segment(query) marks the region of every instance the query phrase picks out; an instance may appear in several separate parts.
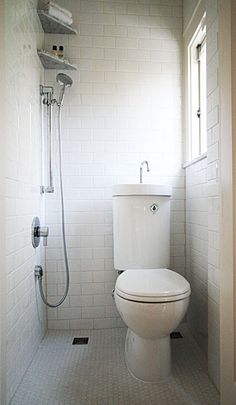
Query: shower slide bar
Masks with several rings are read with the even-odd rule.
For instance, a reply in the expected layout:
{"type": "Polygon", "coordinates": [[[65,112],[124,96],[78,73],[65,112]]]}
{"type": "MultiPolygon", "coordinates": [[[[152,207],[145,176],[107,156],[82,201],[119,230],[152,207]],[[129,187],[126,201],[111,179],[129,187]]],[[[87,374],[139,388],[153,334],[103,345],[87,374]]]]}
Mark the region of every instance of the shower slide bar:
{"type": "Polygon", "coordinates": [[[47,176],[43,176],[46,177],[48,181],[48,185],[46,186],[42,185],[40,188],[41,194],[46,193],[54,193],[53,179],[52,166],[52,111],[53,105],[56,100],[53,99],[54,90],[53,87],[40,85],[40,94],[42,98],[42,104],[46,106],[47,112],[46,117],[47,115],[47,148],[46,152],[47,156],[47,176]]]}

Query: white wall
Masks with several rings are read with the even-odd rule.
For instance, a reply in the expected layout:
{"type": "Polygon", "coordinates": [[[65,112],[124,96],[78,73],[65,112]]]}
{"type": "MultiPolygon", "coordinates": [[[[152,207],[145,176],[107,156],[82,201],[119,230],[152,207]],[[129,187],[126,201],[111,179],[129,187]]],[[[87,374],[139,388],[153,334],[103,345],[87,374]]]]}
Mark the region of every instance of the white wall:
{"type": "Polygon", "coordinates": [[[220,180],[219,131],[219,119],[220,100],[219,102],[218,63],[218,1],[209,0],[206,2],[207,46],[207,108],[208,112],[207,121],[208,143],[207,160],[208,209],[208,337],[208,366],[210,375],[218,388],[220,384],[220,358],[219,335],[220,326],[219,321],[219,226],[220,204],[220,193],[219,184],[220,180]]]}
{"type": "Polygon", "coordinates": [[[0,280],[1,278],[0,287],[0,404],[5,405],[6,383],[6,360],[5,356],[6,350],[6,325],[5,321],[6,315],[6,283],[5,260],[5,189],[4,182],[5,184],[4,172],[5,141],[4,137],[5,133],[4,119],[5,105],[4,101],[5,95],[5,45],[4,41],[5,37],[4,28],[4,16],[5,11],[3,2],[0,3],[0,68],[1,72],[0,79],[0,85],[2,96],[0,99],[0,171],[0,230],[1,228],[0,237],[0,280]]]}
{"type": "Polygon", "coordinates": [[[207,157],[197,162],[186,168],[186,271],[188,279],[191,285],[192,293],[187,317],[189,326],[194,337],[207,357],[208,335],[208,246],[208,212],[207,189],[207,157]]]}
{"type": "Polygon", "coordinates": [[[198,0],[183,0],[183,29],[187,29],[186,28],[191,18],[198,3],[198,0]]]}
{"type": "MultiPolygon", "coordinates": [[[[190,306],[188,321],[193,334],[201,347],[208,356],[208,365],[209,373],[215,384],[219,388],[220,365],[219,360],[219,249],[218,245],[219,233],[219,151],[219,106],[218,59],[218,2],[213,0],[206,0],[207,54],[207,163],[198,162],[186,169],[186,219],[187,231],[186,252],[187,272],[190,278],[192,289],[192,302],[190,306]]],[[[190,10],[194,3],[184,2],[184,16],[191,19],[190,10]]],[[[185,19],[185,26],[189,21],[185,19]]]]}
{"type": "MultiPolygon", "coordinates": [[[[46,35],[45,48],[50,49],[53,44],[64,44],[66,56],[80,68],[77,72],[68,72],[74,80],[73,87],[67,91],[63,113],[63,161],[65,190],[66,226],[71,272],[71,285],[68,298],[61,308],[49,310],[49,328],[96,328],[115,327],[121,325],[111,294],[115,282],[116,274],[113,268],[111,186],[115,183],[139,182],[139,163],[145,159],[149,161],[151,172],[144,175],[144,182],[168,183],[173,185],[173,194],[171,222],[171,267],[184,275],[185,269],[185,256],[184,173],[181,167],[183,143],[181,128],[181,75],[182,13],[181,1],[163,1],[162,5],[151,2],[134,0],[129,2],[116,0],[112,2],[80,1],[61,2],[74,12],[74,24],[81,34],[71,37],[46,35]]],[[[58,194],[47,196],[47,221],[50,226],[51,236],[47,250],[47,283],[48,299],[56,302],[63,290],[63,272],[62,251],[58,248],[60,241],[58,194]]],[[[46,80],[55,86],[56,71],[46,71],[46,80]]]]}
{"type": "Polygon", "coordinates": [[[43,71],[36,52],[37,46],[42,42],[43,37],[36,13],[36,1],[15,0],[10,2],[5,1],[6,15],[6,68],[7,73],[5,102],[6,106],[6,130],[5,135],[6,157],[6,228],[7,238],[6,242],[7,280],[7,398],[8,402],[15,391],[32,359],[44,334],[45,328],[45,310],[37,294],[33,272],[35,264],[39,264],[42,260],[40,250],[35,251],[31,244],[31,223],[34,216],[42,214],[39,188],[41,181],[41,137],[39,85],[43,78],[43,71]]]}

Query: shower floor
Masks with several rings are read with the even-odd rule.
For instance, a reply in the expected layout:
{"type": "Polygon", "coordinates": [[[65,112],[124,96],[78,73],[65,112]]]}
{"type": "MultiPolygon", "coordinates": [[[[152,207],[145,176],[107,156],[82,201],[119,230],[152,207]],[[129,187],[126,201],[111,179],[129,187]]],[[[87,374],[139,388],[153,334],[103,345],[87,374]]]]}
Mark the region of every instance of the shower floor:
{"type": "Polygon", "coordinates": [[[202,404],[215,405],[219,404],[219,394],[207,376],[206,362],[200,350],[186,328],[182,326],[181,331],[184,339],[171,339],[173,368],[172,376],[168,381],[160,383],[144,383],[132,377],[126,369],[124,358],[124,344],[126,332],[124,328],[116,329],[82,331],[49,331],[41,344],[37,353],[15,395],[10,405],[109,405],[170,405],[197,405],[202,404]],[[73,338],[80,336],[89,336],[89,345],[72,345],[73,338]]]}

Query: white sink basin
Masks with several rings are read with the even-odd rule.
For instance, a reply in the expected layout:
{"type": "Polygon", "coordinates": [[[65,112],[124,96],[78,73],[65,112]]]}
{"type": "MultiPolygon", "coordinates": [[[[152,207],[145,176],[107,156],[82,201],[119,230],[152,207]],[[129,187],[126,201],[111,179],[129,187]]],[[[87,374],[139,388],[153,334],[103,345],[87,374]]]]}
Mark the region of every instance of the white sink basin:
{"type": "Polygon", "coordinates": [[[112,196],[139,195],[145,195],[166,196],[171,196],[172,194],[172,186],[168,185],[145,184],[144,184],[140,184],[118,184],[113,186],[112,189],[112,196]]]}

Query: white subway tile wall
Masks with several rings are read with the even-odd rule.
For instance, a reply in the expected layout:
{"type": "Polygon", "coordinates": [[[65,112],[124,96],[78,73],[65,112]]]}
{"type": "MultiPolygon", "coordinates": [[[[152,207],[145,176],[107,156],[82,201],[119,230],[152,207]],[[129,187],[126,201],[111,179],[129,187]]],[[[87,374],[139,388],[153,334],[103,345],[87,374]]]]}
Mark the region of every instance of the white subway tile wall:
{"type": "Polygon", "coordinates": [[[38,295],[33,272],[35,264],[44,263],[39,248],[36,252],[31,245],[31,223],[34,216],[42,214],[42,207],[39,189],[41,178],[41,136],[39,84],[43,78],[43,70],[37,56],[37,48],[43,40],[43,36],[36,12],[36,0],[15,0],[10,2],[5,2],[6,20],[6,67],[7,77],[5,102],[7,106],[6,127],[6,206],[7,214],[6,219],[7,239],[6,243],[7,255],[7,354],[7,402],[8,404],[31,361],[45,332],[46,324],[46,311],[38,295]]]}
{"type": "Polygon", "coordinates": [[[220,106],[219,95],[218,70],[218,1],[209,0],[206,2],[207,48],[207,122],[208,144],[207,171],[208,205],[208,366],[210,375],[219,390],[220,382],[220,358],[219,335],[220,326],[219,321],[219,247],[218,243],[219,237],[220,194],[219,183],[220,178],[219,135],[219,110],[220,106]]]}
{"type": "Polygon", "coordinates": [[[207,357],[208,333],[208,223],[207,219],[208,215],[207,176],[207,158],[203,159],[186,168],[186,271],[188,279],[191,285],[192,293],[188,313],[187,320],[192,334],[207,357]]]}
{"type": "MultiPolygon", "coordinates": [[[[151,169],[150,173],[144,173],[144,182],[170,184],[174,187],[171,205],[171,268],[185,274],[185,195],[184,172],[181,166],[183,143],[181,128],[181,99],[182,1],[163,0],[161,4],[155,4],[151,1],[79,1],[71,0],[58,2],[73,12],[75,26],[79,32],[78,36],[45,35],[45,48],[49,50],[53,44],[64,45],[66,57],[79,66],[78,72],[69,72],[74,82],[72,87],[67,91],[62,116],[63,159],[66,229],[71,275],[71,284],[68,297],[60,308],[48,310],[48,326],[52,329],[78,329],[118,327],[122,324],[111,296],[117,276],[113,266],[112,226],[112,207],[111,186],[116,183],[131,183],[139,181],[139,166],[142,160],[147,159],[151,169]]],[[[49,245],[46,250],[47,286],[48,301],[55,302],[63,292],[65,278],[61,240],[59,191],[56,177],[56,194],[47,196],[46,219],[50,229],[49,245]]],[[[58,88],[55,82],[56,71],[45,71],[46,82],[58,88]]],[[[58,164],[53,170],[58,174],[58,164]]]]}
{"type": "MultiPolygon", "coordinates": [[[[220,194],[219,184],[220,176],[219,135],[219,110],[220,106],[219,97],[218,68],[218,1],[212,0],[206,0],[207,56],[207,158],[186,169],[186,261],[187,273],[190,279],[192,290],[192,295],[188,319],[188,323],[195,338],[202,349],[208,356],[208,368],[210,376],[219,390],[220,373],[219,344],[219,238],[220,194]]],[[[184,13],[186,17],[185,25],[187,24],[188,14],[197,4],[196,0],[184,1],[184,13]]]]}

